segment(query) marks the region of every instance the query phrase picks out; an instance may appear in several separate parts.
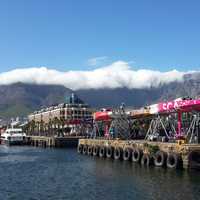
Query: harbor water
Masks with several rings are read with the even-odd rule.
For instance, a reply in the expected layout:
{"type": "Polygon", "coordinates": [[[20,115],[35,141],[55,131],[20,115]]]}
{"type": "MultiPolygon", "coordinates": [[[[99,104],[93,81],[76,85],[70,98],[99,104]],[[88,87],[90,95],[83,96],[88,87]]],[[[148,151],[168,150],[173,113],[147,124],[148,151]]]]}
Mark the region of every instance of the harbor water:
{"type": "Polygon", "coordinates": [[[94,200],[102,199],[105,200],[124,200],[128,199],[137,200],[154,199],[170,200],[174,199],[179,200],[200,200],[200,172],[196,171],[180,171],[156,168],[142,168],[140,165],[129,162],[117,161],[86,156],[77,154],[76,149],[57,149],[30,147],[9,147],[1,145],[0,148],[0,200],[48,200],[46,199],[55,200],[94,200]]]}

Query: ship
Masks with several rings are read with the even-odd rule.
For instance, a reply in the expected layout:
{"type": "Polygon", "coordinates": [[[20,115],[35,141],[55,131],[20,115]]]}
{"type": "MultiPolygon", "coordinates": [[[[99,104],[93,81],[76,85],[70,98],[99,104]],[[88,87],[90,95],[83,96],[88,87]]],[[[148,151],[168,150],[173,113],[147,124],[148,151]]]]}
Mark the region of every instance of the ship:
{"type": "Polygon", "coordinates": [[[12,128],[14,127],[7,129],[1,134],[1,144],[12,145],[20,145],[24,144],[25,139],[26,135],[22,130],[21,128],[12,128]]]}

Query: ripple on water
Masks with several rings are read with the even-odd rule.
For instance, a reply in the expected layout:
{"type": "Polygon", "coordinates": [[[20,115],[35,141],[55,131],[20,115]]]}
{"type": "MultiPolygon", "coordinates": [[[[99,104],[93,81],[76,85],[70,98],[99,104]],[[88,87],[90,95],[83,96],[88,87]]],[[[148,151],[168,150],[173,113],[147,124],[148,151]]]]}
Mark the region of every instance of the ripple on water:
{"type": "Polygon", "coordinates": [[[95,199],[114,199],[118,200],[135,199],[139,200],[152,199],[161,199],[166,200],[179,199],[183,200],[194,199],[199,199],[200,191],[200,172],[173,171],[156,168],[142,168],[138,165],[129,162],[125,162],[96,158],[77,154],[75,149],[45,149],[30,147],[4,147],[0,146],[0,178],[1,182],[0,187],[0,199],[14,199],[18,200],[25,199],[33,199],[37,200],[50,199],[87,199],[91,200],[95,199]]]}

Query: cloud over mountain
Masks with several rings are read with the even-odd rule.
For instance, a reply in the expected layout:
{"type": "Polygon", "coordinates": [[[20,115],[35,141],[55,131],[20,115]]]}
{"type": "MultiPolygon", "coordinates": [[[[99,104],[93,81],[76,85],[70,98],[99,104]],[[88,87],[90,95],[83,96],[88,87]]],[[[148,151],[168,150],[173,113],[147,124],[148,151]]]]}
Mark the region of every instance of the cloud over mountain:
{"type": "Polygon", "coordinates": [[[51,84],[62,85],[66,87],[75,90],[82,89],[86,89],[113,88],[119,88],[126,87],[130,89],[137,88],[143,88],[156,87],[156,86],[175,81],[182,81],[184,75],[191,72],[180,72],[176,70],[165,72],[156,71],[144,69],[136,70],[132,69],[127,62],[121,61],[117,61],[107,66],[92,70],[86,71],[71,71],[63,72],[51,69],[45,67],[33,68],[23,68],[10,71],[6,72],[0,74],[0,85],[6,85],[18,82],[36,84],[51,84]]]}

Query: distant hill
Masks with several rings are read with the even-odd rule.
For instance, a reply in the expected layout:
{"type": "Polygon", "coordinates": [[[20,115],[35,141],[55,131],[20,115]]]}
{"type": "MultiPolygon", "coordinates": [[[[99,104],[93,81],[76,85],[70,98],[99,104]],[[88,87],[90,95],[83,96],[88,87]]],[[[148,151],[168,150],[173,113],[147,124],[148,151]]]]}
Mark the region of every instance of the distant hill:
{"type": "Polygon", "coordinates": [[[42,107],[59,103],[64,101],[65,96],[67,96],[71,94],[71,90],[66,88],[62,86],[50,85],[35,85],[19,83],[15,83],[17,84],[7,85],[0,85],[0,116],[5,117],[20,116],[24,116],[33,111],[42,107]]]}
{"type": "MultiPolygon", "coordinates": [[[[127,106],[138,107],[157,102],[163,100],[171,100],[178,97],[183,96],[188,96],[195,97],[200,95],[200,73],[193,74],[185,75],[183,82],[173,82],[156,88],[142,89],[130,89],[126,88],[108,89],[98,89],[79,90],[75,92],[79,97],[87,103],[94,107],[114,107],[119,106],[123,101],[127,106]]],[[[30,84],[16,83],[17,84],[5,85],[0,85],[0,117],[24,116],[33,111],[49,105],[60,103],[65,101],[65,97],[70,95],[73,91],[63,86],[53,85],[34,85],[30,84]]]]}

